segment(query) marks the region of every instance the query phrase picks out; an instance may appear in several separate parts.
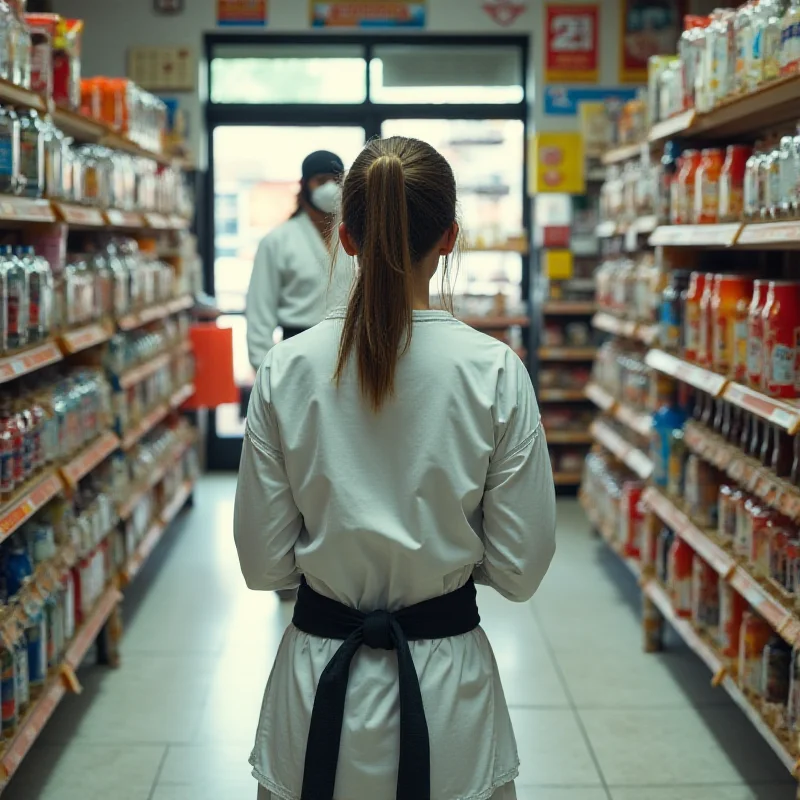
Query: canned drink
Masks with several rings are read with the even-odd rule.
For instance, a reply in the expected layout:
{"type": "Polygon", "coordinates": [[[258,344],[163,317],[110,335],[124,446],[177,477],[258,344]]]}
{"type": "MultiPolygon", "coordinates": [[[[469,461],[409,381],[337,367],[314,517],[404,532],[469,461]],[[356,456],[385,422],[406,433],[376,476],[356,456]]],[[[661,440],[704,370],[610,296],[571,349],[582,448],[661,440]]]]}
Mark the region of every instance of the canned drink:
{"type": "Polygon", "coordinates": [[[764,383],[763,390],[772,397],[792,399],[797,396],[800,371],[797,364],[800,340],[800,284],[793,281],[769,281],[766,301],[762,314],[765,350],[764,357],[764,383]]]}

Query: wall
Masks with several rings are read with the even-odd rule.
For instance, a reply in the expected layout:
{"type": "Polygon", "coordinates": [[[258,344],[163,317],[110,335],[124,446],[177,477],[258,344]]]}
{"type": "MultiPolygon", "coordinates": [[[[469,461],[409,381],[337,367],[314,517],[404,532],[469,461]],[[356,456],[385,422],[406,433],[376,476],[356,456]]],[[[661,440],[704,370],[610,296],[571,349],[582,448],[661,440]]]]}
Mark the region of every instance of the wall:
{"type": "MultiPolygon", "coordinates": [[[[187,11],[176,17],[166,17],[154,14],[151,0],[54,0],[55,10],[67,16],[77,16],[86,20],[87,30],[84,42],[84,74],[125,75],[127,47],[146,44],[184,45],[194,47],[201,53],[203,33],[215,30],[215,0],[186,0],[187,11]]],[[[428,32],[455,34],[528,34],[531,38],[532,59],[530,81],[532,99],[531,122],[538,130],[569,130],[577,121],[569,117],[548,117],[543,113],[542,94],[535,78],[541,74],[543,59],[542,31],[545,0],[522,0],[529,8],[511,27],[503,28],[494,23],[482,8],[484,0],[428,0],[429,10],[428,32]]],[[[619,0],[596,0],[601,9],[601,72],[598,86],[613,86],[617,83],[619,31],[619,0]]],[[[309,32],[307,0],[270,0],[270,23],[267,30],[272,33],[309,32]]],[[[202,145],[202,107],[199,97],[186,95],[180,99],[189,115],[194,152],[200,153],[202,145]]],[[[583,0],[569,0],[577,4],[583,0]]]]}

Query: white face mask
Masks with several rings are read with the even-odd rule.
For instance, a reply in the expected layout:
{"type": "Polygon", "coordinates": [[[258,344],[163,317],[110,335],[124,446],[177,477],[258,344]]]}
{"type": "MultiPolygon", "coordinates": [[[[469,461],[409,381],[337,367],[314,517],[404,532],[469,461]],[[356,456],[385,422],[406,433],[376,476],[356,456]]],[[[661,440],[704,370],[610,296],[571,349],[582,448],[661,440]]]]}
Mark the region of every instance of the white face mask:
{"type": "Polygon", "coordinates": [[[341,198],[341,188],[337,182],[330,181],[314,189],[311,193],[311,201],[314,207],[323,213],[330,214],[335,212],[339,205],[341,198]]]}

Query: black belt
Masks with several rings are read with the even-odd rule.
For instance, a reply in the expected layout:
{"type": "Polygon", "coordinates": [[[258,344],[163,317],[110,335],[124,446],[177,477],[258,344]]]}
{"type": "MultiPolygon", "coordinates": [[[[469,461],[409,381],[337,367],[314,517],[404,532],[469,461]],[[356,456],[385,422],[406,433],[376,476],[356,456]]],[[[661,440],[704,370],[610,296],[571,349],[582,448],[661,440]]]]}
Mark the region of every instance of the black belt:
{"type": "Polygon", "coordinates": [[[306,331],[308,328],[304,327],[300,327],[282,326],[283,334],[283,340],[286,340],[306,331]]]}
{"type": "Polygon", "coordinates": [[[396,800],[430,800],[430,752],[428,731],[418,678],[408,643],[415,640],[443,639],[468,633],[480,625],[475,586],[472,580],[458,590],[394,612],[376,611],[366,614],[315,592],[303,579],[292,619],[296,628],[313,636],[344,641],[322,673],[314,700],[306,752],[301,800],[333,800],[350,665],[354,656],[362,645],[375,649],[393,650],[397,651],[400,707],[400,746],[396,800]]]}

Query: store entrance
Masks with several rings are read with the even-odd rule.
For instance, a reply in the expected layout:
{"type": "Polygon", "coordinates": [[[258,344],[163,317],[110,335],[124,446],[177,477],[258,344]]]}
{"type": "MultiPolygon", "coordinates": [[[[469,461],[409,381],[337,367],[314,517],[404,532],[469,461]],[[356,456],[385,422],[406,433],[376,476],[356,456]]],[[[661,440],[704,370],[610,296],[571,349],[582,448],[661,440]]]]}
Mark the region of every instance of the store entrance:
{"type": "Polygon", "coordinates": [[[457,309],[466,316],[485,314],[500,301],[524,314],[529,286],[527,248],[509,247],[508,241],[520,241],[527,231],[525,136],[525,69],[528,40],[508,38],[388,38],[340,37],[321,43],[319,37],[236,37],[209,35],[206,41],[209,94],[206,117],[210,168],[207,215],[212,222],[205,248],[206,285],[223,312],[218,324],[233,330],[235,378],[241,392],[242,402],[218,408],[209,421],[208,466],[217,470],[238,469],[247,400],[254,376],[247,354],[245,300],[259,240],[294,213],[303,158],[321,148],[339,154],[348,169],[369,136],[405,135],[425,139],[446,155],[456,172],[464,233],[471,252],[462,261],[455,288],[457,309]]]}

